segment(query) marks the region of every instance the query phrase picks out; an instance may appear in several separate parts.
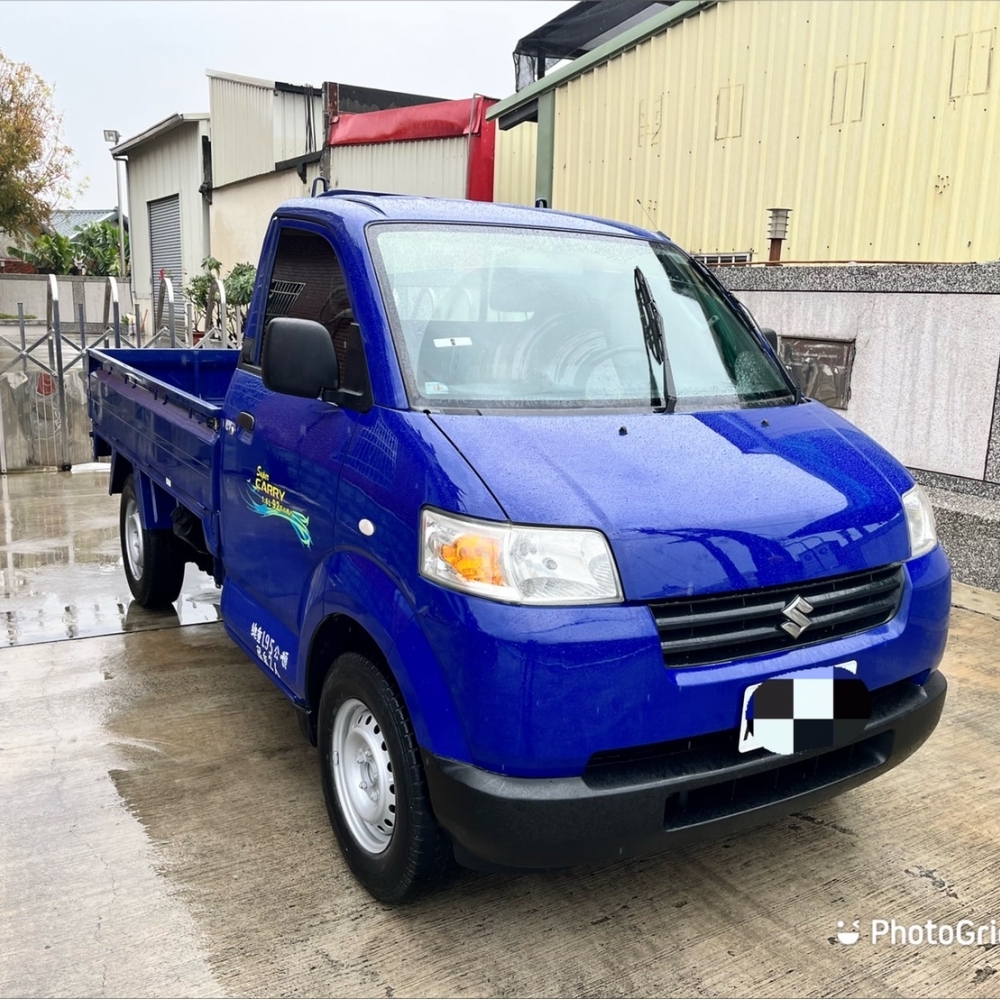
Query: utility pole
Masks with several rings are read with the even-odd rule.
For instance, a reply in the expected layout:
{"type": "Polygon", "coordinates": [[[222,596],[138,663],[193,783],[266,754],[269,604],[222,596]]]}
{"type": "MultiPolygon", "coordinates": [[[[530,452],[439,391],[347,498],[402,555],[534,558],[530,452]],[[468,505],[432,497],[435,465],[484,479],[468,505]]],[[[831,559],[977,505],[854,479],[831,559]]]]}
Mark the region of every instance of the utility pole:
{"type": "MultiPolygon", "coordinates": [[[[123,280],[126,276],[127,263],[126,259],[123,218],[122,195],[120,169],[120,161],[112,149],[113,160],[115,165],[117,194],[118,231],[119,243],[120,265],[119,277],[123,280]]],[[[104,130],[104,140],[115,146],[119,143],[120,133],[116,130],[104,130]]]]}

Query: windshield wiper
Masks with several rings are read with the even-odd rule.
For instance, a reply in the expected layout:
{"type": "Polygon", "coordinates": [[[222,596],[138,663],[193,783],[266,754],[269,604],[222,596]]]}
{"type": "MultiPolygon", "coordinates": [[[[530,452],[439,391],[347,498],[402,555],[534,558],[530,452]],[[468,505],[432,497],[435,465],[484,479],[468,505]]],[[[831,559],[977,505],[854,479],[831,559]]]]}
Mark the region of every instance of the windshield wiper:
{"type": "Polygon", "coordinates": [[[646,279],[640,267],[636,266],[634,270],[634,281],[635,295],[639,312],[649,371],[650,387],[650,404],[660,412],[673,412],[676,402],[676,392],[666,346],[666,340],[661,316],[646,279]],[[662,368],[665,398],[662,403],[653,370],[654,361],[662,368]]]}

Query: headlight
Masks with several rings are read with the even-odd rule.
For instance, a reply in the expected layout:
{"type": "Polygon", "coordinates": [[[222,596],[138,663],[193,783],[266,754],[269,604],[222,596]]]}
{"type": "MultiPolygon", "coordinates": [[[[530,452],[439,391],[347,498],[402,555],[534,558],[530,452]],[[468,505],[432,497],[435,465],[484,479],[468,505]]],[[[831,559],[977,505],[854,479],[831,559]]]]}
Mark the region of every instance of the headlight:
{"type": "Polygon", "coordinates": [[[573,605],[621,602],[623,594],[607,540],[600,531],[584,529],[545,528],[476,520],[424,509],[422,513],[420,564],[421,575],[453,589],[504,602],[535,605],[573,605]]]}
{"type": "Polygon", "coordinates": [[[922,555],[933,549],[937,543],[935,520],[931,503],[921,486],[917,485],[901,496],[906,519],[911,549],[911,559],[922,555]]]}

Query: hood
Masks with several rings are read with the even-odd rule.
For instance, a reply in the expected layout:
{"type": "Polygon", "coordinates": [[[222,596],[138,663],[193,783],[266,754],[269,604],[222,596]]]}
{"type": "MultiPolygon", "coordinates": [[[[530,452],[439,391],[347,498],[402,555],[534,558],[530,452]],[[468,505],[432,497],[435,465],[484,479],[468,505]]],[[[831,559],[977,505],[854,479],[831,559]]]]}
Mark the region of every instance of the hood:
{"type": "Polygon", "coordinates": [[[512,522],[600,528],[610,540],[627,600],[643,600],[780,585],[877,567],[909,558],[909,542],[899,494],[913,483],[907,472],[871,440],[821,404],[690,414],[433,415],[433,419],[478,473],[512,522]]]}

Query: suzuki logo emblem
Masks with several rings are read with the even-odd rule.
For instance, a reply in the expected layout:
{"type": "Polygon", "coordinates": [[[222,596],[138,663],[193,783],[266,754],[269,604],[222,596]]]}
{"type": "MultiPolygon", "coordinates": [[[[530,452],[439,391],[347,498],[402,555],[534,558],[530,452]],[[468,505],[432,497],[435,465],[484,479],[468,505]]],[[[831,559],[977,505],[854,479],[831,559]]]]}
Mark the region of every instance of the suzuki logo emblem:
{"type": "Polygon", "coordinates": [[[812,623],[806,615],[814,610],[813,606],[801,596],[796,596],[782,611],[783,615],[789,620],[781,624],[781,628],[794,638],[798,638],[812,623]]]}

